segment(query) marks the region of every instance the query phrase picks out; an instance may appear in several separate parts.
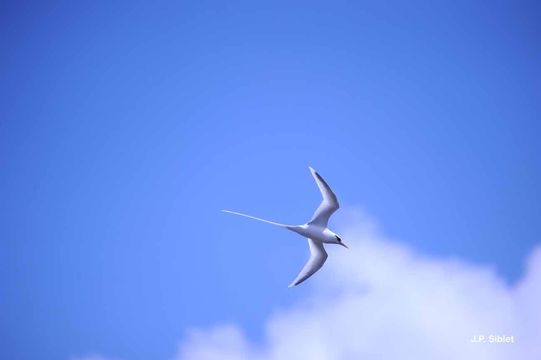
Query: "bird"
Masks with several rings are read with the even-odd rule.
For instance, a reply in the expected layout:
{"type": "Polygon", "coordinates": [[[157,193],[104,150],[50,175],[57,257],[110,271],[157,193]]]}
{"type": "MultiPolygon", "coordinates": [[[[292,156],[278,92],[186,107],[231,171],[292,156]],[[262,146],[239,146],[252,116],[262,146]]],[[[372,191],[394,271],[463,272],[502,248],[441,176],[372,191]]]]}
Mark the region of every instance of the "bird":
{"type": "Polygon", "coordinates": [[[310,171],[321,193],[323,199],[311,218],[307,223],[300,225],[290,225],[274,222],[238,212],[229,210],[222,210],[223,212],[241,216],[256,220],[287,229],[307,238],[310,252],[310,257],[296,278],[289,285],[290,288],[298,285],[306,280],[319,270],[323,265],[327,259],[328,255],[323,244],[337,244],[342,246],[348,248],[339,235],[329,229],[328,224],[331,215],[339,209],[339,204],[336,196],[330,187],[318,172],[309,166],[310,171]]]}

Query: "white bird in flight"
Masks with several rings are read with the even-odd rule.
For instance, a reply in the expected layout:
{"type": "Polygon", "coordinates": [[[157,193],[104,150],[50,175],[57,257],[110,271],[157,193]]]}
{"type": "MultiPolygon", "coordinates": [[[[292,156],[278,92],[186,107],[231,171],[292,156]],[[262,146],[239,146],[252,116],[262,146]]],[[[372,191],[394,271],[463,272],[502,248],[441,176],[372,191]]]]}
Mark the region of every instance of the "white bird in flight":
{"type": "Polygon", "coordinates": [[[323,244],[337,244],[348,248],[337,234],[328,229],[328,222],[331,215],[340,207],[336,196],[322,177],[311,167],[309,167],[323,198],[321,203],[313,215],[310,221],[302,225],[289,225],[277,223],[252,216],[228,210],[221,211],[242,216],[285,228],[301,235],[307,238],[311,256],[299,274],[288,287],[296,286],[306,280],[321,268],[328,257],[323,244]]]}

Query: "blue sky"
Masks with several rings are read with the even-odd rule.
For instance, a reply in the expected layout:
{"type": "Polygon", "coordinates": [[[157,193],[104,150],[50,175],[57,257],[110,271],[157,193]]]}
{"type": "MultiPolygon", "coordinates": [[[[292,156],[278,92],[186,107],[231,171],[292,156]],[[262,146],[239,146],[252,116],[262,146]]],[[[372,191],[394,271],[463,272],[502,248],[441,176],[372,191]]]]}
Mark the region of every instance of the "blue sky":
{"type": "Polygon", "coordinates": [[[165,359],[173,353],[186,328],[230,321],[240,323],[257,342],[261,321],[274,311],[309,296],[312,284],[292,289],[286,287],[305,261],[307,244],[294,234],[218,212],[224,207],[287,223],[306,222],[321,199],[306,166],[314,166],[333,187],[344,207],[362,207],[377,219],[386,233],[426,254],[460,258],[494,267],[510,284],[523,274],[525,257],[539,241],[541,221],[540,68],[541,61],[539,7],[534,1],[382,2],[77,2],[23,2],[0,4],[0,199],[0,266],[1,359],[61,359],[94,351],[125,359],[165,359]]]}

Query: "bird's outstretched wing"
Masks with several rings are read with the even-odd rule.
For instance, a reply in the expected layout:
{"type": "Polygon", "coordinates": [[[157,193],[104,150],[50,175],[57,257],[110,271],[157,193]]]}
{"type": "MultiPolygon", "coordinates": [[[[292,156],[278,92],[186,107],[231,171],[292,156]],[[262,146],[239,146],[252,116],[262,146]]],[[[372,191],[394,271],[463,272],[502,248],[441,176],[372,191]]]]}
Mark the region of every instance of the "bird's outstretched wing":
{"type": "Polygon", "coordinates": [[[324,227],[328,227],[328,221],[331,215],[339,208],[339,204],[336,196],[333,192],[329,186],[321,176],[311,167],[309,168],[319,188],[322,195],[323,199],[321,203],[314,213],[312,219],[307,223],[310,224],[319,225],[324,227]]]}
{"type": "Polygon", "coordinates": [[[306,280],[321,268],[325,262],[328,256],[321,242],[317,242],[309,238],[308,237],[308,242],[310,250],[310,257],[308,261],[303,268],[297,277],[289,286],[290,287],[296,286],[306,280]]]}

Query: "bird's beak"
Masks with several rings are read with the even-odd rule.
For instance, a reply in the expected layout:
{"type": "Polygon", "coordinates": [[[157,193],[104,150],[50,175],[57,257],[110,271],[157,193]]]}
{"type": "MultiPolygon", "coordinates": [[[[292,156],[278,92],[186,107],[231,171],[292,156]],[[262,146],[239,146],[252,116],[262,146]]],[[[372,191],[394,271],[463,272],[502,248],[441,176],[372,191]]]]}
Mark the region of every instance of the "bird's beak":
{"type": "Polygon", "coordinates": [[[345,244],[342,242],[339,244],[348,249],[350,248],[345,244]]]}

